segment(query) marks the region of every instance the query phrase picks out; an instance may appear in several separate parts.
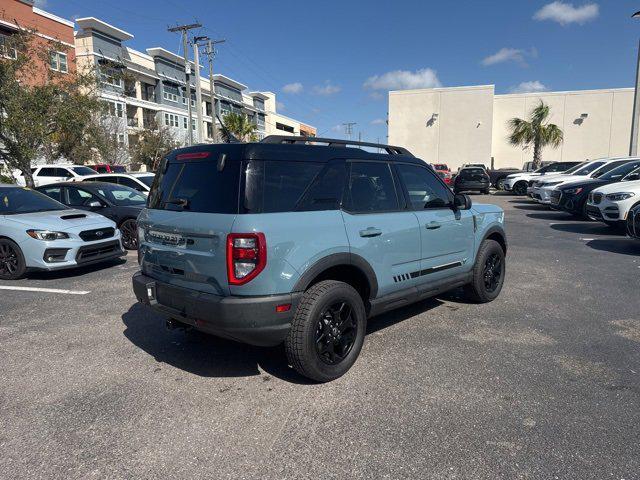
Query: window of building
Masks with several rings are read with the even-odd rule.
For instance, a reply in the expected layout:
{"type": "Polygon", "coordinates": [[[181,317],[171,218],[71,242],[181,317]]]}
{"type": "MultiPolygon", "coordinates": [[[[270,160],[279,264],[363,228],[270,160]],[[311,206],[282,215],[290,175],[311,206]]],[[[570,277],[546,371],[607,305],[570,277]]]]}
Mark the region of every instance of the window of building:
{"type": "Polygon", "coordinates": [[[280,130],[285,131],[291,133],[295,133],[295,131],[294,127],[277,122],[276,124],[276,128],[280,130]]]}
{"type": "MultiPolygon", "coordinates": [[[[179,127],[180,123],[179,122],[180,117],[177,115],[172,114],[168,113],[165,113],[164,116],[165,120],[165,124],[166,126],[175,127],[179,127]]],[[[186,127],[186,123],[184,127],[185,129],[186,127]]]]}
{"type": "Polygon", "coordinates": [[[17,59],[17,50],[9,45],[9,36],[4,34],[0,33],[0,55],[5,58],[17,59]]]}
{"type": "Polygon", "coordinates": [[[163,84],[163,99],[173,102],[179,102],[180,95],[179,88],[176,86],[167,84],[163,84]]]}
{"type": "Polygon", "coordinates": [[[114,68],[106,67],[102,66],[100,70],[100,78],[101,82],[118,88],[123,88],[123,81],[122,76],[120,71],[114,68]]]}
{"type": "Polygon", "coordinates": [[[124,118],[124,104],[119,102],[108,101],[109,113],[112,117],[113,116],[120,118],[124,118]]]}
{"type": "Polygon", "coordinates": [[[186,129],[187,129],[187,118],[185,117],[182,118],[183,122],[183,128],[186,129]]]}
{"type": "Polygon", "coordinates": [[[50,68],[55,71],[63,73],[67,73],[68,71],[67,54],[61,52],[53,51],[50,54],[50,68]]]}
{"type": "Polygon", "coordinates": [[[398,164],[396,168],[407,189],[412,207],[416,210],[422,210],[426,208],[441,208],[449,206],[453,200],[449,189],[439,181],[433,173],[426,168],[414,165],[398,164]]]}
{"type": "Polygon", "coordinates": [[[345,209],[350,212],[367,213],[390,211],[397,210],[399,205],[391,172],[388,164],[381,162],[352,162],[345,202],[345,209]]]}

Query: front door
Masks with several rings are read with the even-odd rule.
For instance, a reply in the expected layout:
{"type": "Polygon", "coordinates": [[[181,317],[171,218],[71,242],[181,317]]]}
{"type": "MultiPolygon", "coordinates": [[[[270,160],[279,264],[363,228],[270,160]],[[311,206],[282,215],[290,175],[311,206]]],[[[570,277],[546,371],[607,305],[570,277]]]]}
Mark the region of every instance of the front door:
{"type": "Polygon", "coordinates": [[[399,291],[416,285],[415,279],[411,277],[411,272],[420,269],[420,235],[416,216],[410,211],[405,209],[404,200],[387,162],[367,162],[355,161],[348,164],[350,168],[349,181],[346,186],[343,204],[343,216],[352,254],[358,255],[366,260],[371,266],[376,274],[378,285],[378,297],[399,291]]]}
{"type": "Polygon", "coordinates": [[[418,285],[444,279],[469,270],[471,266],[469,262],[473,259],[474,237],[474,223],[471,211],[453,209],[453,195],[449,188],[426,166],[398,163],[395,167],[399,177],[404,185],[409,201],[418,220],[421,240],[421,261],[419,274],[416,275],[418,285]]]}

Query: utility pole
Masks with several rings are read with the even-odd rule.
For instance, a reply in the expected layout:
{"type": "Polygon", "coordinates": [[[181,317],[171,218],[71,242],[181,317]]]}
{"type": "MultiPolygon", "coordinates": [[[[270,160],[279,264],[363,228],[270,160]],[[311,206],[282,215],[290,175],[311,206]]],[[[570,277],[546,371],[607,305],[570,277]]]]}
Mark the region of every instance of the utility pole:
{"type": "Polygon", "coordinates": [[[345,128],[345,133],[348,137],[349,140],[351,140],[351,136],[353,132],[353,126],[357,124],[356,122],[348,122],[342,124],[345,128]]]}
{"type": "Polygon", "coordinates": [[[199,45],[199,41],[208,40],[208,37],[204,36],[197,36],[193,38],[192,43],[196,73],[195,77],[196,81],[196,137],[198,143],[202,143],[204,138],[202,129],[203,125],[202,104],[202,96],[200,80],[199,45]]]}
{"type": "MultiPolygon", "coordinates": [[[[185,72],[186,88],[188,112],[188,146],[193,145],[192,113],[190,77],[191,70],[188,58],[188,31],[195,28],[200,28],[203,26],[199,23],[194,23],[192,24],[184,25],[168,28],[168,32],[176,32],[180,31],[182,34],[184,59],[185,65],[185,72]]],[[[199,74],[199,72],[196,72],[196,79],[199,74]]]]}
{"type": "Polygon", "coordinates": [[[215,45],[220,44],[225,42],[225,39],[217,40],[213,40],[209,39],[206,48],[206,54],[208,59],[209,69],[209,82],[211,99],[212,117],[212,130],[213,142],[216,143],[218,135],[217,134],[217,125],[216,123],[217,119],[215,103],[215,94],[213,74],[213,59],[215,56],[215,45]]]}

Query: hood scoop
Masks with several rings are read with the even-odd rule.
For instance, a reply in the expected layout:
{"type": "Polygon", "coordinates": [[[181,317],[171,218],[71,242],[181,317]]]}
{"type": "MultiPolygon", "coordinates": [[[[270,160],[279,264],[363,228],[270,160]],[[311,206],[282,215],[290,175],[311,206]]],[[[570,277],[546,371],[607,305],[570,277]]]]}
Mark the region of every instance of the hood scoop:
{"type": "Polygon", "coordinates": [[[87,217],[86,214],[72,214],[68,215],[64,215],[60,217],[61,219],[66,220],[70,220],[74,219],[85,218],[87,217]]]}

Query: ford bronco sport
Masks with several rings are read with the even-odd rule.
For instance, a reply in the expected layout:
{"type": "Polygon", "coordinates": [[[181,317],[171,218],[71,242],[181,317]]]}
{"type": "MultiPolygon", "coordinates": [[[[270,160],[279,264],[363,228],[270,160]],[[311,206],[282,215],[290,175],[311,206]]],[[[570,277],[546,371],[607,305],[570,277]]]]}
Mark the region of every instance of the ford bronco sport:
{"type": "Polygon", "coordinates": [[[284,342],[288,361],[299,373],[317,381],[329,381],[340,377],[354,364],[363,344],[368,318],[457,287],[464,287],[472,300],[486,303],[496,298],[504,285],[506,242],[503,211],[494,205],[472,205],[467,195],[455,195],[428,165],[400,147],[320,138],[270,136],[259,143],[200,145],[175,150],[163,159],[150,193],[148,204],[138,218],[140,271],[132,277],[136,299],[169,316],[170,325],[195,329],[254,345],[271,346],[284,342]],[[370,153],[367,146],[387,153],[370,153]]]}

